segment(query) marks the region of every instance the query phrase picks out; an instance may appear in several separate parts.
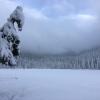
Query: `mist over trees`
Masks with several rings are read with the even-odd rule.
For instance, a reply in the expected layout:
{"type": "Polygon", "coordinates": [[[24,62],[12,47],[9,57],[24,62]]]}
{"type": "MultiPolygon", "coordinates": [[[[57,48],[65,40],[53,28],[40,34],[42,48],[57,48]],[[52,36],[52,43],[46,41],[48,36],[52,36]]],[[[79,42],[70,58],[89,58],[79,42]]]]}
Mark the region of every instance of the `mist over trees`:
{"type": "Polygon", "coordinates": [[[22,55],[22,56],[19,61],[19,66],[22,66],[22,68],[48,68],[53,69],[51,68],[58,69],[100,69],[100,47],[96,48],[95,48],[83,51],[79,53],[75,54],[54,55],[32,55],[34,56],[30,55],[24,55],[26,54],[22,55]]]}
{"type": "MultiPolygon", "coordinates": [[[[33,55],[28,53],[24,53],[22,52],[20,57],[18,61],[18,65],[12,68],[41,68],[39,69],[43,68],[42,69],[48,68],[46,69],[100,69],[100,47],[96,48],[95,48],[83,51],[79,53],[75,53],[77,54],[73,53],[71,55],[71,51],[70,54],[54,55],[35,55],[35,54],[33,55]]],[[[10,66],[0,65],[0,68],[10,68],[10,66]]]]}

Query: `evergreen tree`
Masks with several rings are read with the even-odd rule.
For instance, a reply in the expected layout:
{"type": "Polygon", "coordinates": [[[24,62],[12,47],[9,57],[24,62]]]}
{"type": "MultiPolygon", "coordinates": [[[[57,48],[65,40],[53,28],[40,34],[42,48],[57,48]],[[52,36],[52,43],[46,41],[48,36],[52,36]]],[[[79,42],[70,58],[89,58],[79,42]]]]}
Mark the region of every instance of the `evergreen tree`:
{"type": "Polygon", "coordinates": [[[0,30],[0,61],[1,63],[13,66],[17,64],[17,57],[18,57],[20,53],[19,50],[20,52],[19,48],[20,40],[18,35],[17,34],[17,30],[15,26],[15,23],[17,23],[18,27],[18,31],[22,31],[22,28],[24,24],[24,16],[22,7],[18,6],[16,8],[7,20],[7,21],[0,30]]]}

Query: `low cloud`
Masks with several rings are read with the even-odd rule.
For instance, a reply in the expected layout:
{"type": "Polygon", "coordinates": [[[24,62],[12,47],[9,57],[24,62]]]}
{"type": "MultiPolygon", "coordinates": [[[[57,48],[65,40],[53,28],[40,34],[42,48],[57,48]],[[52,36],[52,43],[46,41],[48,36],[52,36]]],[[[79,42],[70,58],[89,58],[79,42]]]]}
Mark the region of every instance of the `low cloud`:
{"type": "MultiPolygon", "coordinates": [[[[77,51],[78,51],[91,48],[95,46],[100,45],[100,33],[99,35],[100,30],[99,26],[100,26],[99,20],[99,16],[98,11],[99,11],[99,7],[96,7],[96,4],[91,3],[91,7],[89,4],[89,8],[85,9],[85,11],[82,10],[80,13],[80,9],[76,14],[76,11],[75,6],[71,6],[74,5],[69,3],[67,5],[71,11],[66,13],[66,9],[64,8],[62,8],[63,2],[61,6],[58,2],[55,2],[55,6],[54,3],[51,7],[47,5],[44,6],[40,9],[29,7],[18,2],[11,1],[7,0],[6,1],[2,0],[0,0],[0,9],[3,9],[1,10],[0,11],[1,15],[0,16],[0,25],[2,26],[5,22],[10,13],[15,9],[17,5],[22,5],[24,9],[25,17],[25,24],[22,32],[17,34],[21,35],[20,36],[22,42],[21,43],[21,49],[25,51],[36,53],[50,53],[54,54],[66,52],[70,50],[77,51]],[[51,15],[52,8],[54,12],[51,15]],[[59,9],[56,7],[60,7],[59,9]],[[47,13],[49,10],[49,14],[47,13]],[[63,14],[62,12],[63,10],[63,14]]],[[[66,0],[64,0],[65,3],[66,0]]],[[[89,0],[87,1],[90,2],[89,0]]]]}

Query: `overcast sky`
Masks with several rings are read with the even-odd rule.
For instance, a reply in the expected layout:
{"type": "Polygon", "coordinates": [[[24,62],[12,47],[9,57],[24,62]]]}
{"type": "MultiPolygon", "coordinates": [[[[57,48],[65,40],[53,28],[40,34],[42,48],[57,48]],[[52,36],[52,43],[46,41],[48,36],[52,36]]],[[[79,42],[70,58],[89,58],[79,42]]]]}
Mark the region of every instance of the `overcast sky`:
{"type": "Polygon", "coordinates": [[[23,28],[23,31],[18,33],[22,42],[21,43],[21,48],[24,50],[35,53],[61,53],[72,50],[74,51],[78,51],[91,48],[92,47],[99,46],[100,44],[100,0],[0,0],[0,26],[2,26],[6,21],[6,20],[12,12],[16,7],[16,6],[20,5],[23,7],[25,16],[25,24],[23,28]]]}

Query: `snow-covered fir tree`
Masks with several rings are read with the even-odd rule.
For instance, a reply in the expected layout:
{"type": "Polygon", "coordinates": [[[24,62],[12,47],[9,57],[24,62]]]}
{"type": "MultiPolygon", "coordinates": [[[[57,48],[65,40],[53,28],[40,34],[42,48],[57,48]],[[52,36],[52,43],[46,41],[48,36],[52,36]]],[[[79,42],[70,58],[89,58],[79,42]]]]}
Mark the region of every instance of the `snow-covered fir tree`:
{"type": "Polygon", "coordinates": [[[13,66],[17,64],[17,59],[20,53],[19,47],[20,41],[20,39],[18,35],[17,34],[17,30],[15,26],[15,22],[16,23],[18,27],[18,31],[22,31],[22,28],[24,24],[24,16],[22,7],[18,6],[16,8],[7,20],[7,21],[3,26],[2,28],[1,26],[0,33],[0,61],[1,63],[13,66]]]}

